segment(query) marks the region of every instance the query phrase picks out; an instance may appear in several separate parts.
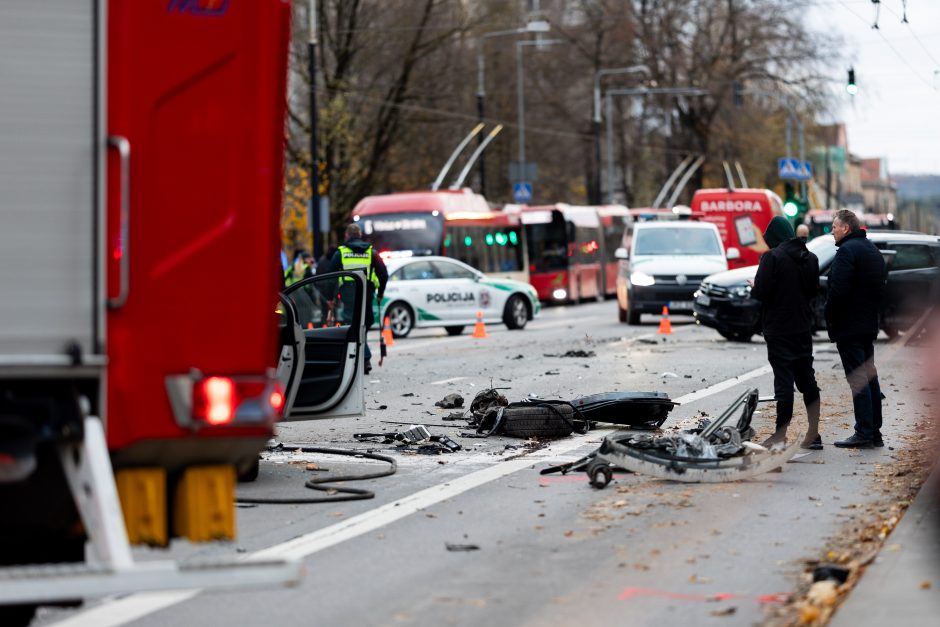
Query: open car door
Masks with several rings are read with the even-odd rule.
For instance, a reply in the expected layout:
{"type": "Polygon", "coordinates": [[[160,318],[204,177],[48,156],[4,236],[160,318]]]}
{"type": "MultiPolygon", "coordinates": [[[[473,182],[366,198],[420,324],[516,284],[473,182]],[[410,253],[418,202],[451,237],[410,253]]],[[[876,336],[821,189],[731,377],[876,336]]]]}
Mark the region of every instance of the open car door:
{"type": "Polygon", "coordinates": [[[280,317],[280,351],[277,374],[285,393],[283,420],[299,420],[364,415],[364,358],[366,290],[365,275],[361,272],[344,271],[316,276],[295,283],[283,291],[277,311],[280,317]]]}

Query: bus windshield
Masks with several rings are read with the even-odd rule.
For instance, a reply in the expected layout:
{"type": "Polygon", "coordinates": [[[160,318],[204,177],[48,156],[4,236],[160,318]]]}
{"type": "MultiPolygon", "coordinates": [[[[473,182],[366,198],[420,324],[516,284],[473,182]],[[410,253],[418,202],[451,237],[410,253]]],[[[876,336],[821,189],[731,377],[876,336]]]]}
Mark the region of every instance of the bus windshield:
{"type": "Polygon", "coordinates": [[[722,255],[720,243],[714,232],[708,229],[698,228],[657,228],[641,229],[637,228],[633,255],[722,255]]]}
{"type": "Polygon", "coordinates": [[[360,222],[365,238],[371,242],[377,251],[411,251],[418,254],[440,254],[442,250],[443,222],[441,218],[427,213],[392,213],[363,217],[360,222]]]}

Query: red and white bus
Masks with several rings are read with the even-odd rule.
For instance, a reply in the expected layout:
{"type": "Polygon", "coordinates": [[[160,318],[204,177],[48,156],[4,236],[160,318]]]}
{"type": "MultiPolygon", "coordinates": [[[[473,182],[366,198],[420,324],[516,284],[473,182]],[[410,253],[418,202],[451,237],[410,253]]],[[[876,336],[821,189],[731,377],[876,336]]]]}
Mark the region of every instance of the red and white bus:
{"type": "Polygon", "coordinates": [[[357,204],[353,211],[353,220],[361,225],[365,237],[381,255],[411,254],[416,255],[428,254],[448,256],[463,261],[491,276],[527,281],[525,250],[519,216],[492,209],[482,196],[466,190],[456,190],[404,192],[366,197],[357,204]]]}
{"type": "Polygon", "coordinates": [[[712,223],[717,226],[726,251],[730,269],[757,264],[761,254],[769,249],[763,238],[763,233],[772,218],[778,215],[783,217],[782,201],[778,195],[768,189],[720,189],[700,189],[694,193],[691,206],[693,215],[700,215],[699,220],[712,223]]]}
{"type": "Polygon", "coordinates": [[[601,207],[576,206],[560,203],[546,206],[534,206],[506,205],[505,213],[519,215],[524,229],[530,282],[537,290],[540,300],[551,302],[575,302],[585,299],[600,299],[607,295],[616,293],[617,262],[614,253],[622,244],[625,233],[632,220],[626,207],[613,205],[601,207]]]}

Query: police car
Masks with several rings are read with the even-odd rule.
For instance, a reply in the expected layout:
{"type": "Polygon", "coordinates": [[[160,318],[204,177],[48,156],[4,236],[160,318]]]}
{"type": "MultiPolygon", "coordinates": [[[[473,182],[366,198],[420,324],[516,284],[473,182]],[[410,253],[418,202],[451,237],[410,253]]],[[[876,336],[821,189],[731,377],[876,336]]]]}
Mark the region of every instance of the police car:
{"type": "Polygon", "coordinates": [[[444,327],[449,335],[460,335],[466,326],[474,324],[480,311],[486,324],[503,323],[510,329],[521,329],[540,312],[540,306],[535,289],[529,284],[507,279],[493,279],[466,264],[451,258],[435,256],[414,257],[385,259],[389,277],[381,307],[381,320],[388,316],[394,338],[405,337],[416,327],[444,327]]]}

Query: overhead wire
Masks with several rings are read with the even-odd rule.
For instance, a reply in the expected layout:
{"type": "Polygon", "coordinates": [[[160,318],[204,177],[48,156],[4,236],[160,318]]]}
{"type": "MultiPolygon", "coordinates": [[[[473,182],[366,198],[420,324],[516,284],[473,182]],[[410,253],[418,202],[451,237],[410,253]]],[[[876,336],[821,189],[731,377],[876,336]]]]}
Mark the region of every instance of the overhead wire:
{"type": "MultiPolygon", "coordinates": [[[[914,67],[883,34],[880,28],[877,28],[877,21],[874,30],[878,32],[882,40],[908,69],[922,82],[933,91],[937,91],[937,89],[929,80],[924,78],[914,67]]],[[[847,11],[864,23],[868,24],[868,20],[854,11],[844,0],[838,0],[839,4],[847,11]]]]}

